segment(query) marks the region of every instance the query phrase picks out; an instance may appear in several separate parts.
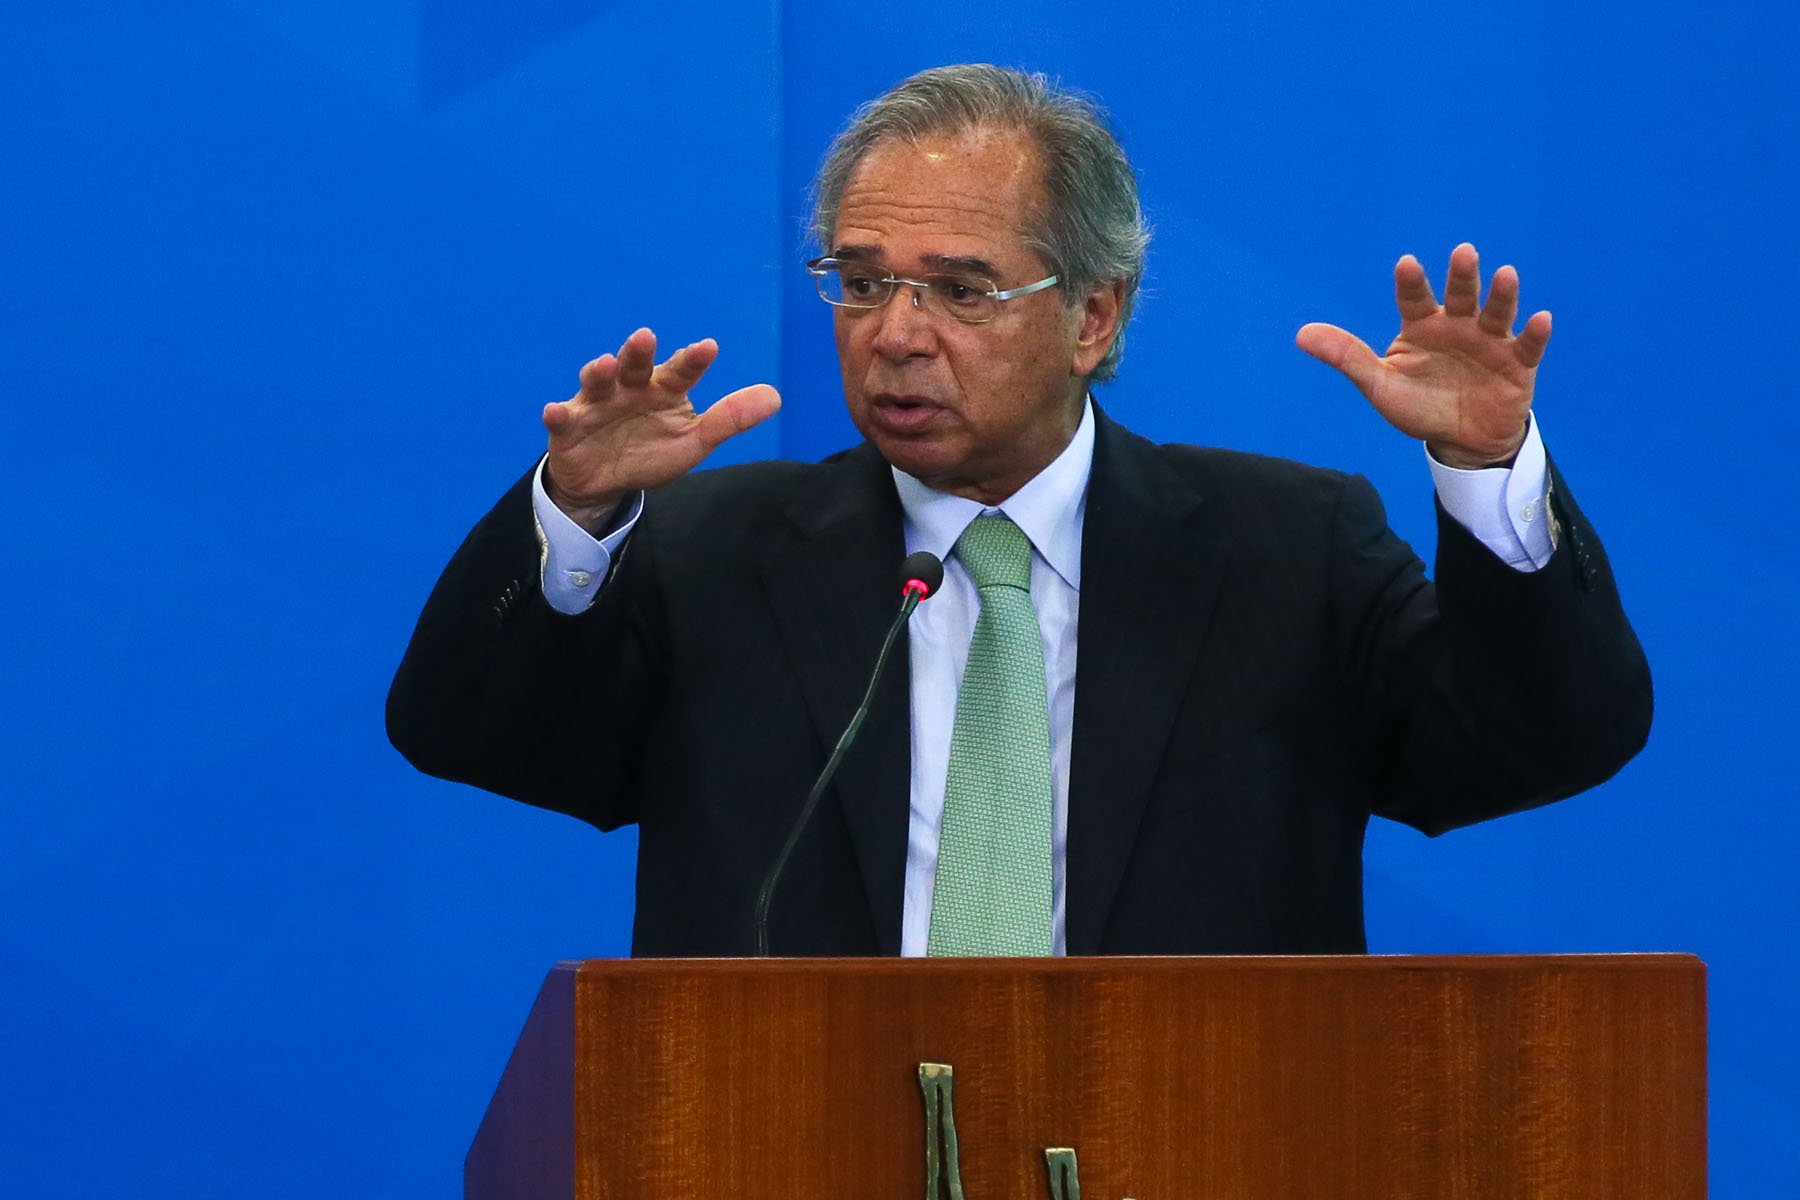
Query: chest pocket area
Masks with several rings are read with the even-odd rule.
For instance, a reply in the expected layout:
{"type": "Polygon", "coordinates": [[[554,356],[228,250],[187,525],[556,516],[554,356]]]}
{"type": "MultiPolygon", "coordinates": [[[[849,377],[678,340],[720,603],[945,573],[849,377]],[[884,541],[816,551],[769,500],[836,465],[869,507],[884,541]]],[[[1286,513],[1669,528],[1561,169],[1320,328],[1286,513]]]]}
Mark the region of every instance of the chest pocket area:
{"type": "Polygon", "coordinates": [[[1278,737],[1262,733],[1223,747],[1216,744],[1192,751],[1175,746],[1165,762],[1144,815],[1146,825],[1178,816],[1202,806],[1231,806],[1273,789],[1278,792],[1292,785],[1291,778],[1299,773],[1292,751],[1278,737]]]}

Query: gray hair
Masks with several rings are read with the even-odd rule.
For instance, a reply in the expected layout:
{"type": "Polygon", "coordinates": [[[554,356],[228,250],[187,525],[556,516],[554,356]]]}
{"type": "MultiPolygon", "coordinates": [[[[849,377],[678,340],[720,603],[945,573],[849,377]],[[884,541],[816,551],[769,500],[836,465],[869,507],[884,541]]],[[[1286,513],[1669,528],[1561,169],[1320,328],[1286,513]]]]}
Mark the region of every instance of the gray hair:
{"type": "Polygon", "coordinates": [[[931,135],[953,135],[981,128],[1013,129],[1033,137],[1043,157],[1047,212],[1033,215],[1037,228],[1026,230],[1027,242],[1059,277],[1066,308],[1080,308],[1094,286],[1120,281],[1124,287],[1118,330],[1109,349],[1089,377],[1096,382],[1113,378],[1123,349],[1123,336],[1142,276],[1149,233],[1143,220],[1132,167],[1097,104],[1083,94],[1062,88],[1043,76],[981,64],[963,64],[923,70],[857,110],[827,151],[813,186],[812,231],[821,249],[829,250],[844,189],[863,156],[878,143],[891,140],[916,141],[931,135]]]}

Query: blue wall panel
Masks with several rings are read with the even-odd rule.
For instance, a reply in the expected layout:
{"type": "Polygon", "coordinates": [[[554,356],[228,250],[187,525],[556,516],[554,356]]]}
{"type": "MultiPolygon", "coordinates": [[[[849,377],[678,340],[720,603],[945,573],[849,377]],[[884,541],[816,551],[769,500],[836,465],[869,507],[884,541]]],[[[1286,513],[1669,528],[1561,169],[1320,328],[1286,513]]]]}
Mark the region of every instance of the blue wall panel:
{"type": "Polygon", "coordinates": [[[426,588],[466,528],[539,451],[538,407],[569,394],[578,365],[644,323],[676,341],[716,335],[725,350],[706,395],[762,379],[783,388],[785,411],[719,457],[817,457],[849,441],[824,310],[802,275],[804,187],[827,139],[855,104],[923,65],[976,58],[1041,69],[1102,96],[1138,163],[1155,237],[1145,301],[1108,408],[1149,435],[1281,453],[1369,474],[1405,536],[1430,549],[1430,491],[1418,453],[1290,341],[1305,320],[1332,319],[1381,344],[1394,330],[1387,271],[1409,249],[1438,270],[1459,239],[1521,269],[1528,303],[1557,313],[1538,406],[1550,445],[1606,537],[1659,683],[1652,746],[1615,781],[1578,800],[1435,840],[1378,824],[1368,851],[1370,937],[1382,952],[1692,949],[1712,963],[1714,1180],[1718,1195],[1787,1195],[1800,1184],[1783,1135],[1800,1117],[1793,1032],[1796,793],[1786,752],[1796,722],[1795,403],[1792,218],[1800,209],[1800,97],[1789,58],[1800,24],[1790,5],[1675,6],[1218,5],[1171,17],[1162,6],[921,2],[896,10],[613,0],[83,3],[16,0],[0,20],[0,496],[9,511],[0,787],[9,820],[0,862],[0,1191],[27,1196],[444,1196],[541,973],[557,956],[622,954],[628,942],[632,840],[414,775],[383,742],[380,700],[426,588]],[[733,282],[696,295],[696,269],[733,282]]]}

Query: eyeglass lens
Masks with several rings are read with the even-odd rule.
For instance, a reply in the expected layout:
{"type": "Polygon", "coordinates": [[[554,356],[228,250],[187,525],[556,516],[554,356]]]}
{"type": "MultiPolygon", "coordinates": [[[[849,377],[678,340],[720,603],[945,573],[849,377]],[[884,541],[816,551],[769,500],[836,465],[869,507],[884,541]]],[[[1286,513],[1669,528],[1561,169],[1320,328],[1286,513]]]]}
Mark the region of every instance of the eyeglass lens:
{"type": "Polygon", "coordinates": [[[830,303],[846,307],[871,309],[884,306],[902,283],[917,288],[920,306],[972,323],[990,320],[997,313],[998,303],[992,298],[993,282],[975,277],[950,274],[930,274],[915,280],[896,281],[883,269],[872,264],[838,263],[820,265],[813,273],[821,296],[830,303]]]}

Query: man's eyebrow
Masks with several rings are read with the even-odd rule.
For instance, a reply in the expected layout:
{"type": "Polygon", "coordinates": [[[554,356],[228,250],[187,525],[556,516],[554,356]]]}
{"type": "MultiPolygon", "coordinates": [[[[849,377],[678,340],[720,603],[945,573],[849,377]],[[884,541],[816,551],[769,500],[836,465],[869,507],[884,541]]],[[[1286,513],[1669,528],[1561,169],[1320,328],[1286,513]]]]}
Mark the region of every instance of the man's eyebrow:
{"type": "Polygon", "coordinates": [[[991,279],[997,276],[999,272],[994,264],[982,258],[971,256],[925,255],[920,259],[923,264],[936,270],[957,272],[978,275],[991,279]]]}
{"type": "MultiPolygon", "coordinates": [[[[921,256],[921,265],[931,271],[971,274],[993,279],[999,274],[997,267],[989,261],[975,256],[928,255],[921,256]]],[[[885,252],[882,247],[862,244],[847,244],[834,247],[830,257],[843,261],[885,263],[885,252]]]]}

